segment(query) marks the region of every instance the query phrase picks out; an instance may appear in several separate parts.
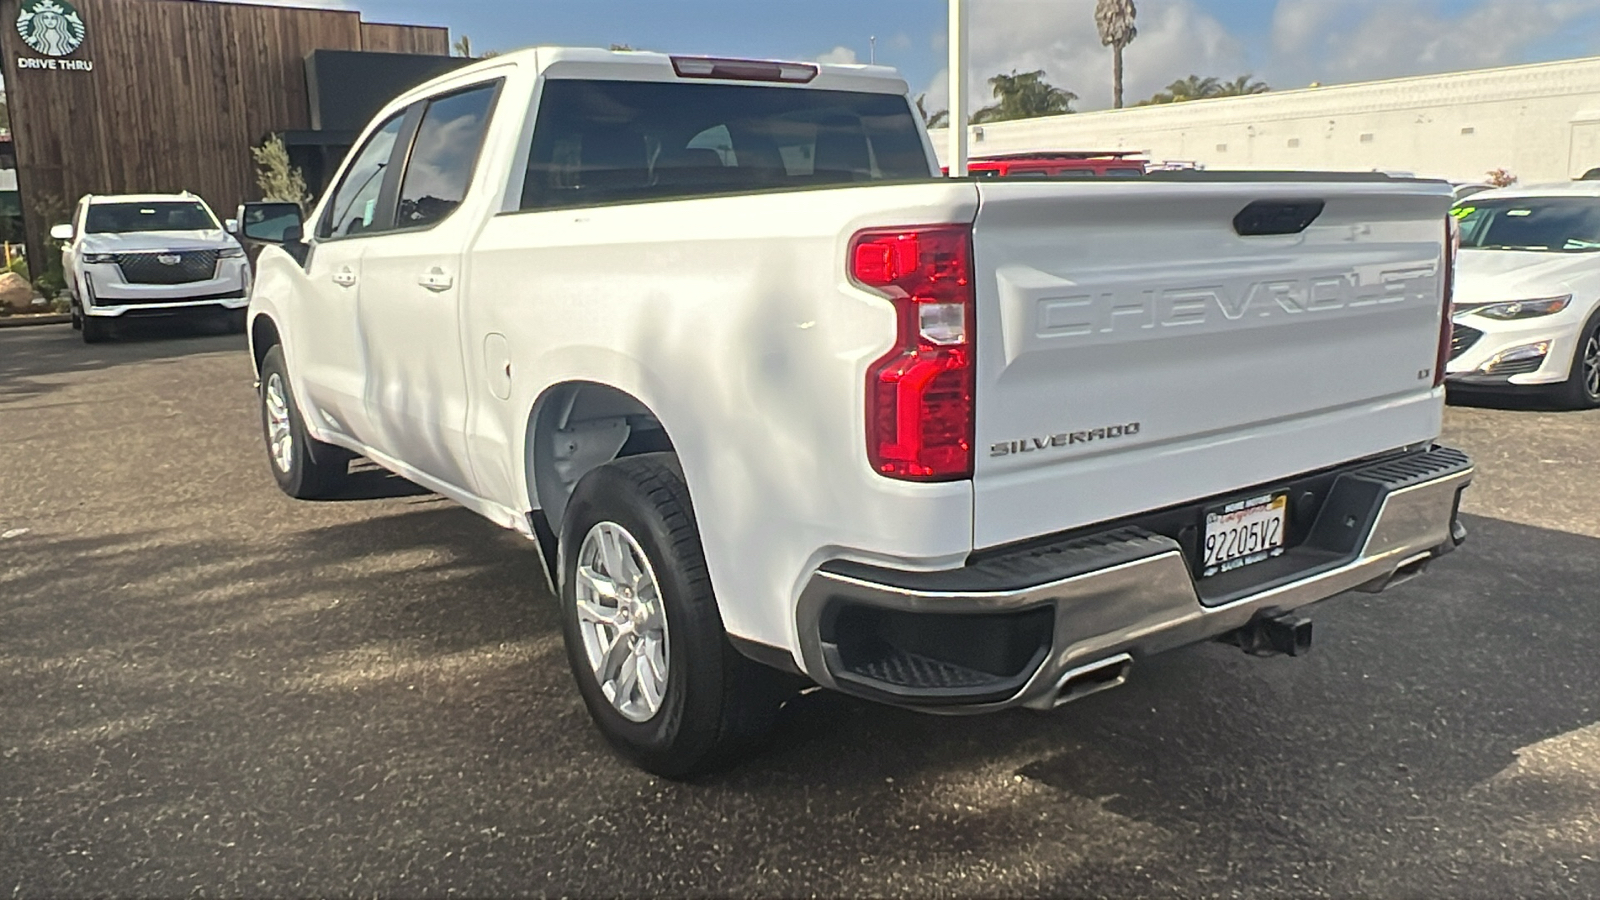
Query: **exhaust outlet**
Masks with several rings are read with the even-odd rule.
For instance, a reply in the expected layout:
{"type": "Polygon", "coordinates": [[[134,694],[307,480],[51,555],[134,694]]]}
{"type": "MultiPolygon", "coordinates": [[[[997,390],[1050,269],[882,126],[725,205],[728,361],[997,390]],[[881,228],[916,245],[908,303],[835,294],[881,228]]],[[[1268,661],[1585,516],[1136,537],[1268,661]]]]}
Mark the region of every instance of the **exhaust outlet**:
{"type": "Polygon", "coordinates": [[[1418,555],[1401,563],[1392,573],[1356,587],[1358,592],[1377,594],[1398,586],[1417,577],[1425,572],[1431,563],[1435,553],[1430,551],[1418,555]]]}
{"type": "Polygon", "coordinates": [[[1133,660],[1129,654],[1125,653],[1071,670],[1063,675],[1058,685],[1054,705],[1058,706],[1125,684],[1130,673],[1133,660]]]}

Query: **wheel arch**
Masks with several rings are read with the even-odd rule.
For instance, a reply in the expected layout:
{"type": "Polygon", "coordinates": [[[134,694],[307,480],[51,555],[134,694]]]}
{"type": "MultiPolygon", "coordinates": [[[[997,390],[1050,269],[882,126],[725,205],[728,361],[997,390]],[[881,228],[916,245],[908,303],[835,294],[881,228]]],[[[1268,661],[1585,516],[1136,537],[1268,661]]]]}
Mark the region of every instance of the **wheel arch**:
{"type": "Polygon", "coordinates": [[[536,518],[542,517],[551,534],[559,534],[564,509],[579,480],[592,469],[616,459],[646,453],[676,451],[664,422],[651,407],[628,391],[595,381],[571,380],[549,386],[537,397],[526,424],[523,459],[529,504],[536,518]]]}
{"type": "Polygon", "coordinates": [[[271,347],[282,343],[280,332],[272,318],[265,314],[257,314],[249,325],[250,344],[253,362],[258,377],[265,358],[271,347]]]}

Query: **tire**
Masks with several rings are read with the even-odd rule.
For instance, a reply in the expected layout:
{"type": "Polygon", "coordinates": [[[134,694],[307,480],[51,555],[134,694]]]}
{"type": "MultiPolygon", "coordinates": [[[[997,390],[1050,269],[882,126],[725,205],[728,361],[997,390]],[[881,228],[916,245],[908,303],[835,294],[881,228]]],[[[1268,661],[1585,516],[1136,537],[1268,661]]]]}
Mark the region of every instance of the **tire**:
{"type": "Polygon", "coordinates": [[[1596,311],[1585,324],[1580,334],[1568,379],[1554,389],[1554,399],[1562,406],[1569,409],[1590,409],[1600,407],[1600,311],[1596,311]]]}
{"type": "Polygon", "coordinates": [[[111,323],[101,318],[83,316],[81,323],[81,338],[85,344],[98,344],[108,340],[110,335],[111,323]]]}
{"type": "Polygon", "coordinates": [[[669,779],[691,778],[728,766],[754,750],[768,733],[785,698],[783,675],[740,656],[727,640],[711,585],[688,492],[677,459],[668,452],[628,457],[596,468],[582,478],[566,508],[560,541],[562,625],[569,663],[588,711],[603,735],[620,754],[644,770],[669,779]],[[611,605],[596,587],[615,577],[620,563],[623,585],[610,581],[611,605]]]}
{"type": "Polygon", "coordinates": [[[84,319],[75,300],[70,306],[71,322],[72,329],[78,331],[82,331],[84,319]]]}
{"type": "Polygon", "coordinates": [[[267,351],[262,363],[259,402],[270,467],[279,486],[289,496],[299,499],[323,499],[337,494],[347,481],[351,454],[342,448],[315,440],[308,435],[290,385],[281,345],[275,345],[267,351]]]}

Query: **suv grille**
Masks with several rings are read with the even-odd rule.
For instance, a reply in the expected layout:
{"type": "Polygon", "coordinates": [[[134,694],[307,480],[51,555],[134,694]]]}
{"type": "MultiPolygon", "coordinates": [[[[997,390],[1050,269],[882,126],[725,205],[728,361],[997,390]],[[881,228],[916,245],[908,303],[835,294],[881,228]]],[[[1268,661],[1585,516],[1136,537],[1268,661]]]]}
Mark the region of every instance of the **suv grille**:
{"type": "Polygon", "coordinates": [[[131,253],[117,254],[117,263],[126,282],[133,284],[158,284],[163,285],[182,284],[209,280],[215,277],[218,255],[217,250],[186,250],[154,253],[131,253]]]}
{"type": "Polygon", "coordinates": [[[1483,336],[1483,332],[1477,330],[1461,324],[1455,324],[1452,331],[1451,352],[1450,359],[1453,360],[1467,351],[1483,336]]]}

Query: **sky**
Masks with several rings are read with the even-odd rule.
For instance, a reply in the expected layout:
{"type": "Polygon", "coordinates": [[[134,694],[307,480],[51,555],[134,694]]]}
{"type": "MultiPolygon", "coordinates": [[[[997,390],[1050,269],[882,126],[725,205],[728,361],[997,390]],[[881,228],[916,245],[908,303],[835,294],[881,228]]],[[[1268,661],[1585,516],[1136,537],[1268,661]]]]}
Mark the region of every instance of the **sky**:
{"type": "MultiPolygon", "coordinates": [[[[1600,55],[1600,0],[1137,0],[1139,36],[1126,51],[1126,95],[1131,104],[1190,74],[1228,79],[1248,73],[1279,89],[1600,55]]],[[[286,4],[358,8],[366,20],[447,25],[453,37],[470,36],[474,50],[506,50],[539,44],[598,46],[621,43],[642,49],[734,56],[867,62],[874,54],[877,62],[897,66],[915,94],[927,93],[929,110],[946,106],[946,0],[371,0],[269,0],[286,4]]],[[[1045,69],[1048,80],[1079,95],[1077,110],[1102,109],[1111,106],[1111,53],[1100,45],[1093,22],[1094,0],[970,0],[972,102],[988,103],[987,77],[997,73],[1045,69]]]]}

